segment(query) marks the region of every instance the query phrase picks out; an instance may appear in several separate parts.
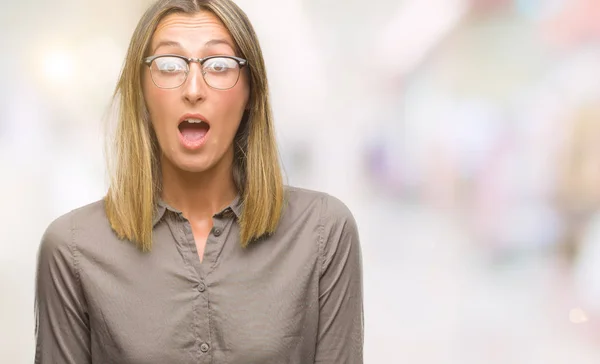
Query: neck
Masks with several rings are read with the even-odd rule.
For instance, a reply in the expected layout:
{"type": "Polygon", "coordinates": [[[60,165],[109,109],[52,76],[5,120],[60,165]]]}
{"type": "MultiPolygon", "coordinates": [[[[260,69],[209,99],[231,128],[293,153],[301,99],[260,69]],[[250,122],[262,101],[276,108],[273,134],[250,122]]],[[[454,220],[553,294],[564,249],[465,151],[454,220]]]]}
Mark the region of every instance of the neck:
{"type": "Polygon", "coordinates": [[[235,199],[237,192],[233,177],[233,156],[226,156],[216,165],[205,172],[190,172],[179,169],[163,157],[162,162],[162,199],[172,207],[182,212],[186,218],[192,220],[212,218],[213,215],[221,211],[235,199]]]}

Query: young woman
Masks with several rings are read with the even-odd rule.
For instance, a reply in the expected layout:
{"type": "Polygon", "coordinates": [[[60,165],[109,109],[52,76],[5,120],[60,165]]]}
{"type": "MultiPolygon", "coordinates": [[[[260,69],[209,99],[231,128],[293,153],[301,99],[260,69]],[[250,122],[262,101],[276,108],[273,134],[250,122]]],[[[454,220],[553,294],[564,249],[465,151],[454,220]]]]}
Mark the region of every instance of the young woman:
{"type": "Polygon", "coordinates": [[[245,13],[229,0],[160,0],[146,11],[133,35],[115,95],[120,107],[110,166],[112,180],[106,198],[68,213],[55,220],[43,235],[38,261],[36,292],[36,363],[83,364],[87,363],[158,364],[174,363],[256,364],[363,363],[362,262],[356,224],[348,208],[337,199],[326,194],[283,185],[274,134],[264,62],[257,37],[245,13]]]}

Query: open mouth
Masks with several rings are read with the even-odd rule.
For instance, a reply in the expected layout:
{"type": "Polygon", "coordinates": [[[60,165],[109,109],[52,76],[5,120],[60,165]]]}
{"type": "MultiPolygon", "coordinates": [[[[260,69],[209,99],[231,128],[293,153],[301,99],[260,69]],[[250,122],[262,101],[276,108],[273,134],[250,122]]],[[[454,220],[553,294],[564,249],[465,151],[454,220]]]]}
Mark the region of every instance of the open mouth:
{"type": "Polygon", "coordinates": [[[184,120],[179,124],[178,128],[184,140],[185,141],[191,144],[196,144],[203,140],[210,128],[210,125],[204,121],[199,119],[190,118],[184,120]]]}

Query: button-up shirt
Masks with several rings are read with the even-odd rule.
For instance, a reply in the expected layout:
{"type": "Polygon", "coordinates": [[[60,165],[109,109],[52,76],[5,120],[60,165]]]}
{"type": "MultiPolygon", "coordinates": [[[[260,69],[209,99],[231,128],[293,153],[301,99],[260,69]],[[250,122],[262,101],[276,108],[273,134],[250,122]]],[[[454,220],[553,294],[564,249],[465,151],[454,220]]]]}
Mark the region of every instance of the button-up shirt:
{"type": "Polygon", "coordinates": [[[152,252],[144,253],[130,242],[119,239],[109,225],[102,200],[74,210],[52,222],[43,236],[39,251],[36,290],[36,348],[35,363],[42,364],[167,364],[203,363],[224,364],[304,364],[315,363],[358,364],[363,362],[363,305],[361,252],[356,223],[349,209],[339,200],[325,193],[286,187],[284,211],[277,231],[243,248],[240,243],[238,219],[243,208],[239,197],[226,208],[213,216],[213,228],[207,240],[202,262],[199,258],[190,223],[180,212],[163,203],[159,204],[154,222],[152,252]]]}

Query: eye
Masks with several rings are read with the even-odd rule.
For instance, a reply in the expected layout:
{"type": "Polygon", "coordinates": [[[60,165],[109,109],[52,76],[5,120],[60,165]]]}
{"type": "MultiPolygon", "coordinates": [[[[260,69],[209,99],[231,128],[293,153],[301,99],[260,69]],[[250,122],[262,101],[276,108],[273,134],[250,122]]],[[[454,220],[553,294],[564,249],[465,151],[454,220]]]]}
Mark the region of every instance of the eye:
{"type": "Polygon", "coordinates": [[[175,57],[160,57],[154,60],[154,64],[157,70],[163,73],[179,73],[187,71],[187,63],[182,59],[175,57]]]}
{"type": "Polygon", "coordinates": [[[206,72],[213,73],[223,73],[238,67],[238,65],[236,61],[230,58],[220,57],[212,58],[208,60],[204,63],[203,68],[206,72]]]}

